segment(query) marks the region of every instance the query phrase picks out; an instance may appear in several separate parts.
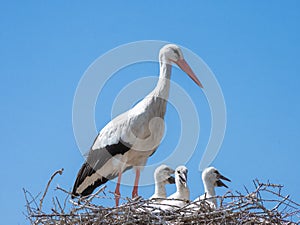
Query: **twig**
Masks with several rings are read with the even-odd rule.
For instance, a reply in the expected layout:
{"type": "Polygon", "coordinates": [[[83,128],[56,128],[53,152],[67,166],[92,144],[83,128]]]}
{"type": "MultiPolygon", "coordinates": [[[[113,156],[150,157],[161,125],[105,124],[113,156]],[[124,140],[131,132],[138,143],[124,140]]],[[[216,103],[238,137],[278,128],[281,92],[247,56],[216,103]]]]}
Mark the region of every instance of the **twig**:
{"type": "Polygon", "coordinates": [[[46,188],[42,197],[40,200],[39,211],[42,212],[42,207],[43,201],[45,197],[49,187],[54,177],[58,174],[62,175],[64,169],[62,167],[61,169],[54,172],[47,184],[46,188]]]}

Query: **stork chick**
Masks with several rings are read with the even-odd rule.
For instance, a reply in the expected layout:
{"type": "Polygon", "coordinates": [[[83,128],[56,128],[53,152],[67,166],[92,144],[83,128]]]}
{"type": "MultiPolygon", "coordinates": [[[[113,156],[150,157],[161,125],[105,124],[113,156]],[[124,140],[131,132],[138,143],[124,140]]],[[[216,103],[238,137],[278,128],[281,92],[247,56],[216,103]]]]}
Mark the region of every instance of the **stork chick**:
{"type": "Polygon", "coordinates": [[[215,187],[221,187],[223,186],[227,188],[229,187],[227,185],[223,183],[221,179],[231,182],[231,180],[220,174],[220,173],[216,168],[212,167],[209,167],[205,169],[202,174],[202,179],[205,193],[194,200],[194,202],[204,199],[206,199],[206,202],[209,203],[210,207],[215,209],[217,207],[217,203],[216,198],[214,198],[216,195],[215,191],[215,187]]]}
{"type": "MultiPolygon", "coordinates": [[[[171,176],[172,173],[173,175],[175,171],[169,167],[164,164],[158,167],[157,167],[154,173],[155,186],[155,190],[154,194],[150,197],[150,199],[159,198],[166,198],[166,190],[165,185],[168,184],[174,184],[175,182],[175,178],[171,176]]],[[[161,199],[157,199],[157,202],[161,202],[162,201],[161,199]]]]}
{"type": "Polygon", "coordinates": [[[188,200],[189,202],[190,198],[190,193],[189,189],[187,185],[187,177],[188,169],[184,166],[180,166],[176,168],[175,173],[176,192],[170,196],[169,195],[168,199],[161,202],[162,206],[161,209],[166,210],[170,210],[185,206],[188,200]],[[174,206],[176,207],[171,207],[174,206]]]}

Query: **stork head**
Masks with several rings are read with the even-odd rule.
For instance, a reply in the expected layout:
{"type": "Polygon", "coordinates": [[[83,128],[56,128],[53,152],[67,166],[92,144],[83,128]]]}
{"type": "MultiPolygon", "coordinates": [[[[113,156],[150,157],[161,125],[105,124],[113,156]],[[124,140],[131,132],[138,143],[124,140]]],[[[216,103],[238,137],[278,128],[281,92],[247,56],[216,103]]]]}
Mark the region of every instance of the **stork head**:
{"type": "Polygon", "coordinates": [[[230,182],[231,180],[220,174],[218,170],[216,168],[212,167],[209,167],[205,169],[202,174],[202,178],[203,182],[210,184],[211,184],[215,187],[219,187],[223,186],[227,188],[229,187],[221,181],[224,180],[225,180],[230,182]]]}
{"type": "Polygon", "coordinates": [[[188,74],[191,79],[199,86],[202,88],[203,88],[202,84],[201,83],[198,79],[196,75],[194,73],[191,68],[185,60],[183,54],[181,50],[177,45],[173,44],[168,44],[161,48],[159,55],[160,62],[165,62],[170,64],[173,63],[177,64],[184,72],[188,74]]]}
{"type": "Polygon", "coordinates": [[[187,177],[188,169],[184,166],[180,166],[176,168],[175,173],[175,179],[176,185],[187,187],[187,177]]]}
{"type": "Polygon", "coordinates": [[[174,174],[175,171],[166,165],[162,165],[158,167],[157,167],[154,173],[154,177],[156,182],[162,182],[166,184],[174,184],[175,182],[175,178],[170,174],[174,174]]]}

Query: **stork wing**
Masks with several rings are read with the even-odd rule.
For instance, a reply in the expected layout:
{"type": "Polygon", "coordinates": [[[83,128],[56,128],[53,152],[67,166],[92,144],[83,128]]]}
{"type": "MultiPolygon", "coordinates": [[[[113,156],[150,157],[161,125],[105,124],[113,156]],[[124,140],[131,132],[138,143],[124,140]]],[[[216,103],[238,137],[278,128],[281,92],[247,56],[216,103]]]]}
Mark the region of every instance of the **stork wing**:
{"type": "MultiPolygon", "coordinates": [[[[83,195],[82,196],[91,194],[95,188],[116,177],[120,171],[118,167],[114,165],[115,161],[113,160],[123,155],[132,148],[138,151],[144,151],[146,156],[149,157],[156,149],[161,139],[163,132],[163,127],[162,129],[158,126],[161,125],[160,119],[157,127],[155,122],[153,126],[154,132],[151,133],[148,122],[149,120],[145,118],[143,113],[139,114],[129,114],[129,110],[114,119],[103,128],[95,140],[93,145],[88,154],[87,160],[82,166],[78,173],[72,192],[73,196],[83,195]]],[[[132,167],[131,165],[124,165],[121,172],[132,167]]]]}
{"type": "Polygon", "coordinates": [[[84,196],[91,194],[94,190],[94,189],[110,180],[115,178],[117,174],[113,170],[105,176],[100,171],[111,158],[117,154],[123,154],[131,148],[127,144],[123,144],[121,140],[119,143],[115,144],[109,145],[103,148],[92,150],[90,150],[86,161],[82,166],[78,173],[73,189],[72,194],[75,196],[81,195],[84,196]]]}
{"type": "MultiPolygon", "coordinates": [[[[107,182],[108,180],[113,179],[117,176],[117,168],[113,168],[109,167],[108,162],[113,157],[119,154],[123,155],[126,152],[131,148],[131,144],[128,143],[122,140],[122,132],[124,125],[126,122],[126,115],[121,115],[106,125],[101,131],[95,140],[93,146],[89,152],[86,160],[79,171],[74,184],[72,193],[74,197],[80,195],[85,196],[90,194],[99,186],[107,182]]],[[[124,169],[127,170],[132,167],[128,166],[124,169]]]]}

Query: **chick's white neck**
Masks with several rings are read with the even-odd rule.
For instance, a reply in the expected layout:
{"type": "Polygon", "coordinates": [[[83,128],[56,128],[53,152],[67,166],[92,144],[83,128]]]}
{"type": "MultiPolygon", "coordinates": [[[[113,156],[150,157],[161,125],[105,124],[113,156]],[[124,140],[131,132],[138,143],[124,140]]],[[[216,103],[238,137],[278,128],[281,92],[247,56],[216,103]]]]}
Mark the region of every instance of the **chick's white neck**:
{"type": "MultiPolygon", "coordinates": [[[[208,198],[214,197],[216,195],[215,190],[215,188],[213,183],[209,181],[203,180],[204,185],[205,197],[208,198]]],[[[217,202],[216,204],[216,199],[214,198],[209,200],[209,201],[213,203],[216,207],[217,202]]]]}
{"type": "Polygon", "coordinates": [[[156,182],[155,185],[155,190],[154,195],[159,197],[162,198],[166,198],[166,191],[164,182],[156,182]]]}

